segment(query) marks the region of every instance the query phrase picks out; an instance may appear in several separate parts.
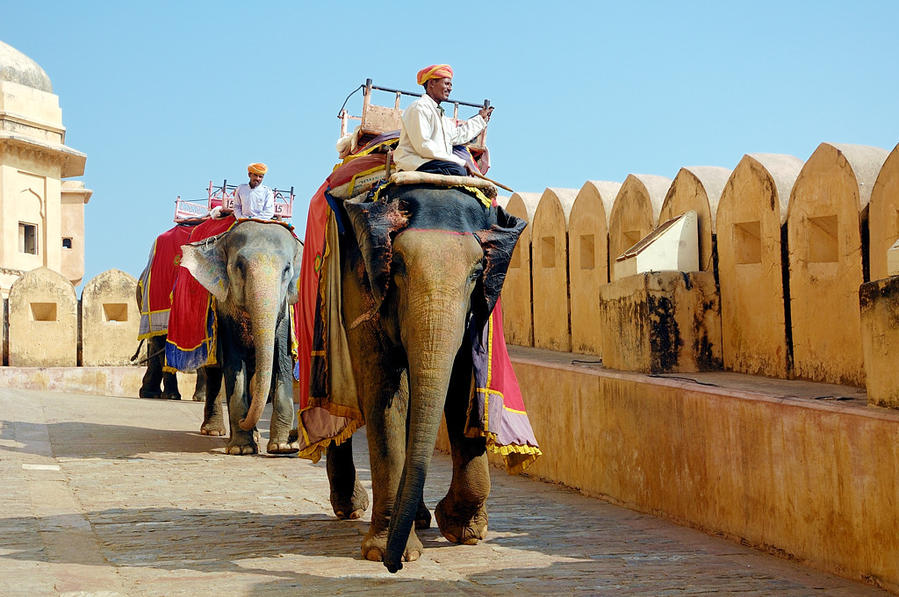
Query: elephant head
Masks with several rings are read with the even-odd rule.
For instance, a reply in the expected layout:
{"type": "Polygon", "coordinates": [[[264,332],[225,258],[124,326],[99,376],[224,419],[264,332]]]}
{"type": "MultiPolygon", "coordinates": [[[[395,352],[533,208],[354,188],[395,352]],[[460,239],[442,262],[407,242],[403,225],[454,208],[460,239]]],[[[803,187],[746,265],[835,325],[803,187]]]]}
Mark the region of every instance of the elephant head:
{"type": "Polygon", "coordinates": [[[367,282],[385,334],[404,353],[408,367],[409,395],[408,437],[404,468],[391,517],[385,564],[392,572],[402,567],[401,559],[421,497],[426,474],[434,447],[454,363],[472,318],[476,326],[485,323],[498,299],[512,251],[526,223],[496,207],[486,208],[475,198],[461,191],[410,186],[399,188],[391,201],[384,203],[344,203],[345,209],[364,261],[367,282]]]}
{"type": "Polygon", "coordinates": [[[218,236],[183,246],[182,265],[189,270],[195,279],[215,297],[218,312],[234,319],[244,332],[242,343],[255,348],[256,367],[249,384],[251,400],[246,418],[240,421],[240,428],[247,432],[255,427],[266,404],[272,381],[276,325],[298,299],[298,283],[302,254],[302,244],[285,225],[274,222],[240,221],[228,231],[218,236]]]}

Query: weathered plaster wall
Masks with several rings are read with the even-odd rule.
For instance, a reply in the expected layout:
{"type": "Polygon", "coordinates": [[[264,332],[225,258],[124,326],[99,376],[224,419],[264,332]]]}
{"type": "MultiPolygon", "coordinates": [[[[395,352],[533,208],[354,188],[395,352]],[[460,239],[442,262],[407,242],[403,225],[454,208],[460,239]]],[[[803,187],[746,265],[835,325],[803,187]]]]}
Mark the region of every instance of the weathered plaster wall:
{"type": "MultiPolygon", "coordinates": [[[[518,349],[513,352],[513,361],[532,426],[544,454],[526,473],[536,478],[563,484],[625,506],[728,537],[845,577],[878,582],[894,591],[899,590],[899,508],[899,411],[799,398],[784,398],[785,394],[802,395],[803,382],[780,381],[776,388],[770,382],[732,373],[715,373],[705,384],[576,366],[542,351],[518,349]],[[732,382],[742,389],[727,389],[732,382]]],[[[808,394],[851,392],[852,388],[808,383],[808,394]]]]}

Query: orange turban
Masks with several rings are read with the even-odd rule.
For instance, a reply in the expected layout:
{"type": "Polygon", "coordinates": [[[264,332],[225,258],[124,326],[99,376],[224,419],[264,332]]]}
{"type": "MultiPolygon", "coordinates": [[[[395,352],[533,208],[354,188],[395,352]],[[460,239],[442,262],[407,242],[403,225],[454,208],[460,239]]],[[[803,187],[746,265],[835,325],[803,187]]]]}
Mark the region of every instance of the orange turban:
{"type": "Polygon", "coordinates": [[[419,71],[417,75],[417,83],[420,85],[424,85],[426,81],[433,79],[449,78],[453,78],[453,70],[448,64],[438,64],[429,66],[419,71]]]}
{"type": "Polygon", "coordinates": [[[248,173],[253,174],[261,175],[265,175],[267,171],[267,166],[263,163],[253,163],[248,166],[248,173]]]}

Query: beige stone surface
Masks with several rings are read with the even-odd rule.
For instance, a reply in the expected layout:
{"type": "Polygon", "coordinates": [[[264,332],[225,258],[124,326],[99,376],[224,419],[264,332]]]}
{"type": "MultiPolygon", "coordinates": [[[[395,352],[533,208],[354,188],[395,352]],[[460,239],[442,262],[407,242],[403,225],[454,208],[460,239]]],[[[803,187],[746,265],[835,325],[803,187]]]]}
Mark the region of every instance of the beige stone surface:
{"type": "Polygon", "coordinates": [[[76,286],[81,283],[84,273],[84,262],[85,240],[84,235],[85,223],[84,219],[85,207],[94,191],[85,188],[83,181],[69,181],[63,181],[61,188],[61,253],[60,272],[76,286]]]}
{"type": "Polygon", "coordinates": [[[568,229],[569,215],[577,193],[577,189],[547,188],[541,196],[531,224],[533,309],[533,344],[537,347],[568,352],[571,348],[569,310],[568,247],[568,229]]]}
{"type": "Polygon", "coordinates": [[[887,154],[886,150],[868,146],[822,143],[805,163],[792,189],[787,220],[789,256],[792,333],[795,375],[811,380],[864,386],[864,369],[861,341],[858,288],[864,281],[863,272],[862,235],[866,226],[867,210],[873,185],[887,154]]]}
{"type": "Polygon", "coordinates": [[[674,372],[691,372],[721,368],[721,341],[717,289],[712,272],[697,272],[687,273],[667,271],[638,274],[611,282],[600,289],[599,321],[606,330],[617,330],[615,334],[605,334],[602,351],[604,365],[613,369],[651,373],[674,372]]]}
{"type": "Polygon", "coordinates": [[[60,274],[44,267],[27,272],[13,283],[9,297],[9,366],[38,366],[45,367],[77,365],[77,343],[78,335],[77,302],[73,285],[60,274]]]}
{"type": "MultiPolygon", "coordinates": [[[[659,214],[667,191],[672,181],[665,177],[643,174],[630,174],[623,183],[615,199],[609,218],[609,261],[612,265],[616,258],[649,234],[659,224],[659,214]]],[[[612,280],[618,279],[613,267],[609,274],[612,280]]]]}
{"type": "Polygon", "coordinates": [[[899,275],[864,283],[859,289],[862,341],[866,380],[866,388],[869,404],[895,408],[899,408],[899,339],[899,275]]]}
{"type": "Polygon", "coordinates": [[[62,246],[64,237],[83,236],[83,219],[79,221],[64,204],[73,202],[62,191],[61,178],[83,175],[86,158],[84,154],[65,145],[65,132],[58,98],[53,92],[49,78],[39,65],[7,44],[0,42],[0,136],[0,294],[7,296],[11,286],[22,273],[42,266],[64,273],[71,282],[78,283],[83,275],[83,242],[78,242],[80,257],[70,252],[65,254],[62,246]]]}
{"type": "Polygon", "coordinates": [[[621,187],[621,183],[608,181],[587,181],[578,192],[569,216],[568,247],[569,289],[571,333],[571,345],[573,351],[587,354],[600,355],[603,330],[598,321],[599,287],[609,282],[608,219],[616,197],[621,187]]]}
{"type": "Polygon", "coordinates": [[[513,252],[502,291],[502,302],[505,339],[510,345],[533,346],[533,319],[531,293],[531,242],[533,217],[541,196],[537,193],[516,192],[511,195],[505,208],[509,213],[526,221],[528,225],[523,231],[513,252]]]}
{"type": "Polygon", "coordinates": [[[86,366],[117,365],[127,365],[138,344],[137,338],[139,330],[140,316],[134,300],[137,282],[134,277],[120,270],[107,270],[90,280],[83,289],[81,303],[82,364],[86,366]]]}
{"type": "Polygon", "coordinates": [[[888,260],[888,251],[899,239],[899,144],[897,144],[884,162],[878,174],[872,190],[869,206],[869,237],[870,279],[875,280],[888,277],[899,272],[890,272],[888,260]]]}
{"type": "Polygon", "coordinates": [[[510,352],[532,426],[545,455],[526,471],[533,477],[578,488],[584,493],[737,540],[825,570],[899,590],[899,511],[895,507],[899,486],[899,412],[865,406],[864,393],[853,387],[761,378],[727,372],[711,372],[652,377],[579,364],[576,356],[516,348],[510,352]]]}
{"type": "MultiPolygon", "coordinates": [[[[425,548],[422,557],[391,576],[380,563],[362,559],[359,547],[370,523],[370,508],[360,520],[337,521],[330,505],[324,458],[316,464],[299,458],[256,456],[233,457],[223,453],[226,439],[197,434],[204,407],[198,403],[0,389],[3,457],[0,462],[4,491],[0,493],[2,552],[0,556],[0,594],[11,597],[56,595],[101,597],[216,596],[460,596],[741,594],[786,597],[884,595],[883,591],[652,516],[583,495],[565,487],[492,470],[487,539],[476,545],[454,546],[442,537],[435,523],[417,532],[425,548]]],[[[449,456],[437,452],[432,458],[422,497],[431,510],[445,494],[453,471],[449,456]]],[[[364,429],[353,438],[357,475],[366,492],[371,495],[371,477],[364,429]]],[[[260,425],[261,441],[267,441],[269,407],[260,425]]]]}
{"type": "MultiPolygon", "coordinates": [[[[142,366],[129,366],[77,367],[0,367],[0,388],[56,392],[75,392],[94,395],[138,398],[142,378],[146,369],[142,366]]],[[[196,372],[177,372],[178,387],[182,389],[182,400],[191,400],[196,381],[196,372]]]]}
{"type": "Polygon", "coordinates": [[[790,194],[803,162],[794,156],[775,154],[747,154],[740,160],[723,189],[717,210],[717,244],[722,330],[722,347],[724,367],[732,371],[782,378],[789,377],[792,366],[792,346],[786,321],[786,307],[783,277],[788,267],[782,256],[782,241],[790,194]]]}
{"type": "Polygon", "coordinates": [[[695,166],[681,168],[668,189],[659,216],[659,223],[664,222],[689,211],[696,211],[698,219],[699,262],[701,271],[713,271],[715,258],[716,213],[722,191],[731,173],[730,169],[714,166],[695,166]]]}
{"type": "Polygon", "coordinates": [[[615,259],[614,268],[616,279],[645,272],[658,271],[670,271],[691,272],[700,271],[698,220],[696,211],[690,210],[663,222],[648,235],[615,259]]]}

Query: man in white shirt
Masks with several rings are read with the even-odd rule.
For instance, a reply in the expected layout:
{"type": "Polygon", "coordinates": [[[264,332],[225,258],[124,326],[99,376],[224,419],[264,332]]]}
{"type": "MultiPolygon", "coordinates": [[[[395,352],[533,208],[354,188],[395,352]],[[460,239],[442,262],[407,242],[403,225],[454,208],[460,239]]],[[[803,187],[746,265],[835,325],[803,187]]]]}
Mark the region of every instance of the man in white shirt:
{"type": "Polygon", "coordinates": [[[272,190],[261,183],[267,171],[267,166],[263,163],[252,163],[248,167],[249,182],[238,186],[235,192],[235,200],[233,213],[236,218],[272,219],[274,212],[274,198],[272,190]]]}
{"type": "Polygon", "coordinates": [[[481,109],[477,115],[458,125],[452,117],[446,117],[440,103],[448,99],[452,88],[453,70],[448,64],[430,65],[418,72],[417,83],[424,86],[425,95],[408,106],[402,116],[402,127],[398,145],[394,153],[394,160],[399,170],[416,171],[465,176],[469,173],[464,160],[453,154],[453,146],[467,143],[483,131],[493,111],[493,107],[481,109]]]}

